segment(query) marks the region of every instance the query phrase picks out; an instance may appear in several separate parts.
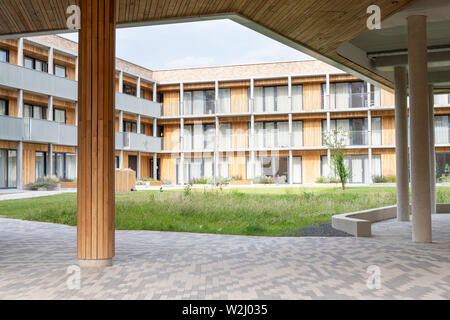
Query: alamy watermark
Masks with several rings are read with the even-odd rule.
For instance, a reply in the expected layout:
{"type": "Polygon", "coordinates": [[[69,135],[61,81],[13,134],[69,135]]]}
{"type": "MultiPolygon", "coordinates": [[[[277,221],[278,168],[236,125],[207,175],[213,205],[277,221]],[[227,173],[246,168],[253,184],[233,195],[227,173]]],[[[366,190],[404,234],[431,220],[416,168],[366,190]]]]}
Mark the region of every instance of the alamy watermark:
{"type": "Polygon", "coordinates": [[[66,25],[68,29],[75,30],[79,30],[81,27],[81,10],[79,6],[75,5],[70,5],[66,10],[66,12],[69,16],[66,21],[66,25]]]}
{"type": "Polygon", "coordinates": [[[67,268],[67,269],[66,273],[69,275],[66,281],[67,288],[70,290],[79,290],[81,287],[81,269],[78,265],[72,265],[67,268]]]}
{"type": "Polygon", "coordinates": [[[366,273],[370,275],[367,279],[366,284],[368,289],[371,290],[377,290],[381,289],[381,269],[376,265],[372,265],[367,268],[366,273]]]}

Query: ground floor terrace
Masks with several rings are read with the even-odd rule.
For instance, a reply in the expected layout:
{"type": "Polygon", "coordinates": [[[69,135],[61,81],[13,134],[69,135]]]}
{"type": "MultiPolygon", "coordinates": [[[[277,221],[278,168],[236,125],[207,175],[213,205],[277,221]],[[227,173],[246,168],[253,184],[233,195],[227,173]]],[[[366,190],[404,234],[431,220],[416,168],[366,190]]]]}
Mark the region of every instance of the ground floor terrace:
{"type": "Polygon", "coordinates": [[[433,244],[416,244],[411,242],[411,223],[392,220],[373,224],[374,238],[332,237],[328,238],[314,237],[291,238],[255,237],[144,231],[116,231],[116,256],[112,267],[105,269],[81,269],[80,289],[69,289],[68,284],[73,284],[74,271],[79,262],[76,255],[76,228],[62,225],[6,219],[0,219],[0,299],[383,299],[449,299],[450,292],[450,214],[435,214],[433,218],[433,244]],[[369,266],[379,267],[381,278],[381,289],[369,289],[367,283],[369,266]]]}

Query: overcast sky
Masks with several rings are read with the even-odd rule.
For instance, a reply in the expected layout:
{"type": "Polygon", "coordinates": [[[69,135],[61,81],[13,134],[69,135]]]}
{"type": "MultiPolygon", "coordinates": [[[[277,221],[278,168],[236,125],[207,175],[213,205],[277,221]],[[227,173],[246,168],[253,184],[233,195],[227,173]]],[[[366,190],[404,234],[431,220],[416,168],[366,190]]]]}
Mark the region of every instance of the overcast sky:
{"type": "MultiPolygon", "coordinates": [[[[303,60],[310,60],[311,57],[247,28],[229,20],[208,21],[124,29],[117,29],[117,57],[124,59],[153,70],[160,70],[181,68],[202,67],[286,61],[303,60]]],[[[64,34],[63,36],[75,41],[79,38],[76,34],[64,34]]]]}

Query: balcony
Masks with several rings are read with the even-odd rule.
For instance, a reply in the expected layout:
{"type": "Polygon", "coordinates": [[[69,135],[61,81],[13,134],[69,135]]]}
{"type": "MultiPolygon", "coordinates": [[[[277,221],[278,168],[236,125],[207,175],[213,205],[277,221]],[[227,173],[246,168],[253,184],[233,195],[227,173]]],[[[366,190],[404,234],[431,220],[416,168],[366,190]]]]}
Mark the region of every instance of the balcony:
{"type": "Polygon", "coordinates": [[[60,145],[71,146],[77,146],[77,127],[46,120],[35,119],[31,118],[24,118],[24,129],[23,140],[25,141],[39,143],[48,143],[60,145]]]}
{"type": "Polygon", "coordinates": [[[8,63],[0,62],[0,86],[14,88],[46,95],[53,96],[73,101],[77,101],[77,82],[45,73],[8,63]]]}
{"type": "Polygon", "coordinates": [[[115,140],[116,149],[121,150],[125,150],[143,152],[153,153],[157,153],[161,152],[162,148],[162,139],[157,137],[147,136],[147,135],[128,132],[116,132],[115,134],[116,142],[115,140]]]}
{"type": "Polygon", "coordinates": [[[0,139],[4,140],[15,141],[21,141],[22,139],[22,119],[20,118],[11,117],[7,116],[0,116],[0,139]]]}
{"type": "Polygon", "coordinates": [[[161,104],[152,101],[121,93],[116,93],[116,101],[115,103],[117,111],[122,111],[127,113],[138,114],[146,117],[153,118],[157,118],[161,116],[161,104]]]}

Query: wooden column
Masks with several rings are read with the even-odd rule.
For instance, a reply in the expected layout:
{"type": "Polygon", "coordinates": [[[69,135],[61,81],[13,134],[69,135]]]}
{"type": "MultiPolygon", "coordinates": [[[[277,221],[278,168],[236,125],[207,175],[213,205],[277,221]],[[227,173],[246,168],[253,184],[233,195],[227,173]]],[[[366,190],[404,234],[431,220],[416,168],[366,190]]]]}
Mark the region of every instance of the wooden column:
{"type": "Polygon", "coordinates": [[[114,150],[115,152],[114,117],[115,96],[114,89],[115,63],[115,0],[80,0],[81,16],[81,27],[79,38],[78,129],[78,243],[78,256],[81,266],[106,266],[111,265],[115,250],[115,226],[114,222],[115,212],[115,200],[114,196],[115,182],[114,150]]]}

